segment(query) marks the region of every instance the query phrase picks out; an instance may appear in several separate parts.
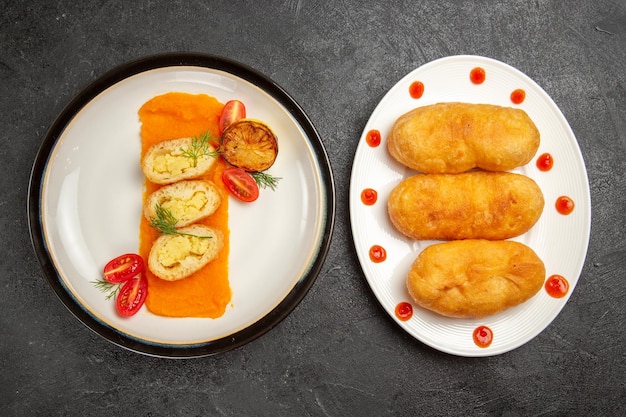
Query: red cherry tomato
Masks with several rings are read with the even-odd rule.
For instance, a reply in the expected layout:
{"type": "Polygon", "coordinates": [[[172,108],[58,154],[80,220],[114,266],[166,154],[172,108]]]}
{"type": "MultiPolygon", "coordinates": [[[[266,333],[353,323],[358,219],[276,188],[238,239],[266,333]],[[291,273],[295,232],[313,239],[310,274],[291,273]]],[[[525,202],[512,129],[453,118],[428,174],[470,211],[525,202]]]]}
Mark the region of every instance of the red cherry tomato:
{"type": "Polygon", "coordinates": [[[124,283],[116,299],[116,307],[117,311],[121,316],[128,317],[137,313],[144,303],[146,299],[148,291],[148,284],[147,280],[142,274],[124,283]]]}
{"type": "Polygon", "coordinates": [[[106,264],[104,268],[104,277],[106,281],[113,283],[119,283],[127,281],[144,271],[145,267],[143,259],[138,254],[124,254],[113,259],[106,264]]]}
{"type": "Polygon", "coordinates": [[[220,135],[229,125],[238,120],[242,119],[246,117],[246,110],[244,105],[241,101],[237,100],[229,100],[225,105],[223,109],[219,118],[219,125],[220,135]]]}
{"type": "Polygon", "coordinates": [[[222,178],[225,186],[233,196],[244,202],[251,202],[256,200],[259,195],[259,188],[253,177],[250,174],[239,168],[231,167],[223,171],[222,178]]]}

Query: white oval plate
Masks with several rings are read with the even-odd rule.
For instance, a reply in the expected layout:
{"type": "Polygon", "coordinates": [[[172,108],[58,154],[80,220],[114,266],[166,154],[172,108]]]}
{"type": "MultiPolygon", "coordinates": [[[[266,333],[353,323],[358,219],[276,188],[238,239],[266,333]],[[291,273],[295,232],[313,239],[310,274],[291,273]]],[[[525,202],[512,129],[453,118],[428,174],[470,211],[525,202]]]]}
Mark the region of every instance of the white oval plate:
{"type": "Polygon", "coordinates": [[[489,356],[507,352],[531,340],[552,322],[567,302],[577,282],[584,263],[589,240],[591,215],[589,187],[585,166],[574,134],[558,107],[542,88],[520,71],[499,61],[479,56],[452,56],[427,63],[405,76],[386,94],[375,109],[366,125],[357,148],[351,176],[350,195],[350,210],[352,231],[357,254],[368,283],[385,310],[401,327],[418,340],[441,351],[462,356],[489,356]],[[395,307],[401,301],[410,301],[405,281],[409,268],[419,253],[434,241],[412,241],[395,230],[387,216],[387,197],[392,188],[404,178],[416,173],[396,162],[387,152],[385,139],[398,116],[416,107],[441,102],[455,101],[492,104],[515,107],[510,98],[511,92],[519,88],[525,90],[526,98],[519,107],[526,111],[540,130],[541,143],[537,156],[547,151],[555,158],[554,168],[548,172],[539,172],[534,161],[515,170],[534,179],[543,191],[546,203],[544,211],[536,225],[527,233],[515,239],[531,247],[545,263],[548,275],[561,274],[570,282],[570,292],[562,299],[551,298],[544,290],[525,303],[493,316],[479,320],[446,318],[415,306],[413,317],[407,321],[399,321],[395,315],[395,307]],[[493,329],[494,337],[488,348],[477,347],[472,339],[473,330],[481,324],[493,329]],[[557,213],[553,204],[560,195],[569,195],[575,202],[575,211],[566,217],[557,213]],[[387,261],[376,264],[369,260],[369,248],[376,243],[387,250],[387,261]],[[367,187],[378,191],[378,202],[373,206],[365,206],[360,199],[360,192],[367,187]],[[475,66],[486,70],[486,81],[479,85],[472,84],[468,75],[475,66]],[[379,130],[383,139],[380,146],[372,148],[364,140],[371,129],[379,130]],[[409,95],[409,87],[415,81],[421,81],[425,87],[423,96],[416,100],[409,95]]]}
{"type": "Polygon", "coordinates": [[[334,186],[329,162],[321,140],[305,113],[287,93],[265,76],[236,62],[213,56],[185,53],[149,57],[115,69],[90,85],[60,115],[45,138],[33,167],[29,192],[29,216],[33,244],[49,282],[65,305],[87,326],[110,341],[134,351],[157,356],[184,357],[208,355],[237,347],[265,333],[294,309],[314,282],[327,253],[334,220],[334,186]],[[248,205],[232,199],[229,208],[231,241],[229,279],[233,296],[225,314],[218,319],[166,318],[151,314],[145,306],[132,318],[123,318],[116,314],[113,300],[108,300],[91,282],[101,278],[101,271],[107,261],[120,254],[137,251],[144,179],[139,164],[141,146],[138,110],[149,98],[171,91],[177,91],[214,96],[223,103],[233,98],[245,102],[248,116],[265,121],[273,128],[279,140],[279,155],[269,173],[282,178],[276,190],[262,189],[258,200],[248,205]]]}

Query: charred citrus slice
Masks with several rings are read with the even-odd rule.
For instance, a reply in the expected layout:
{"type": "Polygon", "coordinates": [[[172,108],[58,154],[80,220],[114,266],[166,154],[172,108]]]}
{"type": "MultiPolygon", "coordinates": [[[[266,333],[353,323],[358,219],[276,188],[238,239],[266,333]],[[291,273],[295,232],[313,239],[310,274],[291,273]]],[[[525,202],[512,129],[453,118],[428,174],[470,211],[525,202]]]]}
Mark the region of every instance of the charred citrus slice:
{"type": "Polygon", "coordinates": [[[229,125],[224,131],[221,138],[222,142],[221,153],[225,160],[232,165],[240,168],[246,171],[255,172],[263,171],[272,166],[277,156],[278,150],[277,138],[270,128],[262,122],[251,119],[241,119],[229,125]]]}

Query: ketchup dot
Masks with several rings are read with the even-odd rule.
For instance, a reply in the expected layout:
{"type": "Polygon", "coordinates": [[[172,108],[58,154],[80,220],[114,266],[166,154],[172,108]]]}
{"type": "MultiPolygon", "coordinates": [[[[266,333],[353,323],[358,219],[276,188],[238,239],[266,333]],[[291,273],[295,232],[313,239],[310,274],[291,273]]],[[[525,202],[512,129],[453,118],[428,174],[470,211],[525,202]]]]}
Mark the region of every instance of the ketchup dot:
{"type": "Polygon", "coordinates": [[[511,93],[510,97],[511,101],[515,104],[521,104],[525,99],[526,92],[522,89],[516,89],[511,93]]]}
{"type": "Polygon", "coordinates": [[[413,313],[413,308],[411,304],[407,302],[401,302],[399,303],[398,303],[395,309],[395,314],[398,319],[402,321],[406,321],[410,319],[412,317],[413,313]]]}
{"type": "Polygon", "coordinates": [[[557,212],[563,215],[569,215],[574,209],[574,203],[572,199],[566,196],[560,196],[556,201],[555,205],[557,212]]]}
{"type": "Polygon", "coordinates": [[[370,206],[376,203],[377,199],[377,191],[368,187],[361,192],[361,201],[366,205],[370,206]]]}
{"type": "Polygon", "coordinates": [[[537,158],[536,165],[539,170],[542,171],[546,172],[551,170],[553,166],[554,162],[552,155],[549,153],[543,153],[537,158]]]}
{"type": "Polygon", "coordinates": [[[473,338],[474,342],[477,346],[481,348],[485,348],[489,346],[492,342],[493,338],[493,332],[489,327],[485,326],[479,326],[474,330],[473,334],[473,338]]]}
{"type": "Polygon", "coordinates": [[[486,77],[486,74],[484,69],[480,67],[476,67],[471,70],[470,75],[470,79],[472,83],[477,84],[481,84],[485,81],[486,77]]]}
{"type": "Polygon", "coordinates": [[[561,298],[565,296],[568,292],[569,288],[569,284],[567,280],[563,276],[555,274],[551,276],[546,280],[545,287],[546,292],[553,298],[561,298]]]}
{"type": "Polygon", "coordinates": [[[424,92],[424,85],[422,82],[418,81],[414,81],[410,86],[409,88],[409,92],[412,98],[417,99],[421,98],[424,92]]]}
{"type": "Polygon", "coordinates": [[[367,133],[366,137],[366,141],[370,147],[376,147],[380,145],[381,141],[381,135],[379,131],[377,130],[371,130],[367,133]]]}
{"type": "Polygon", "coordinates": [[[386,260],[386,250],[381,246],[377,245],[373,245],[370,249],[369,252],[369,256],[372,262],[377,263],[378,263],[382,262],[386,260]]]}

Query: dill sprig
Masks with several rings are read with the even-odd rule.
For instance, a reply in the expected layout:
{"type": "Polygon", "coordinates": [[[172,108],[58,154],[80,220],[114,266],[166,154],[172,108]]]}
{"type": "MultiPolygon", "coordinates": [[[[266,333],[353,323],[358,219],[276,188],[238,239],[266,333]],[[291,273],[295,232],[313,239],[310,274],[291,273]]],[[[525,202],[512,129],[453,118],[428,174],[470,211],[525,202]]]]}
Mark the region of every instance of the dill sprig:
{"type": "MultiPolygon", "coordinates": [[[[218,158],[222,151],[221,147],[214,149],[210,142],[218,141],[209,130],[197,136],[193,137],[190,146],[186,148],[181,148],[180,150],[184,156],[193,160],[194,167],[197,166],[198,159],[203,156],[213,157],[218,158]]],[[[275,191],[278,183],[282,178],[273,176],[265,172],[250,172],[258,186],[262,188],[268,188],[275,191]]],[[[172,232],[176,228],[171,223],[171,219],[163,219],[167,223],[161,224],[160,218],[155,221],[159,223],[159,227],[151,226],[160,231],[163,229],[162,233],[169,234],[183,234],[172,232]]]]}
{"type": "Polygon", "coordinates": [[[158,231],[163,235],[179,235],[196,237],[201,238],[211,238],[211,236],[200,236],[192,234],[180,232],[176,227],[178,221],[171,211],[163,207],[159,204],[155,204],[155,210],[156,216],[150,216],[150,226],[158,231]]]}
{"type": "Polygon", "coordinates": [[[203,156],[216,157],[220,156],[219,155],[219,150],[214,150],[211,144],[211,140],[217,140],[209,131],[203,133],[198,136],[194,136],[189,147],[180,149],[183,155],[193,160],[194,167],[197,166],[197,159],[203,156]]]}
{"type": "Polygon", "coordinates": [[[249,172],[259,187],[264,188],[269,188],[275,192],[278,182],[283,178],[273,176],[265,172],[249,172]]]}
{"type": "Polygon", "coordinates": [[[100,291],[106,294],[106,300],[109,300],[115,297],[118,293],[121,287],[121,283],[113,283],[103,280],[91,281],[100,291]]]}

